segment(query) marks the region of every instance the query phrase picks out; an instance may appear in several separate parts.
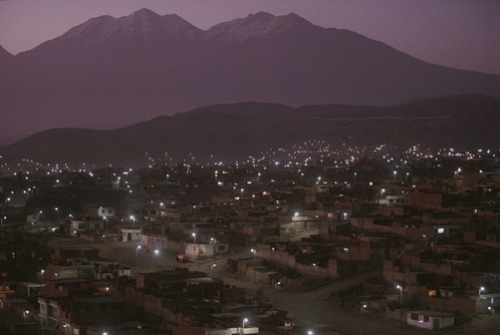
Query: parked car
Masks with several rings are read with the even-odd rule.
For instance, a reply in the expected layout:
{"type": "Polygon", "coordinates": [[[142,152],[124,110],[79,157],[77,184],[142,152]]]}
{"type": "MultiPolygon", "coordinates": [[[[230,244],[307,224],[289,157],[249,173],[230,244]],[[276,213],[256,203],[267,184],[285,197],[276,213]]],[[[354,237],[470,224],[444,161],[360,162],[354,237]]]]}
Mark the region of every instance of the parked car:
{"type": "Polygon", "coordinates": [[[176,256],[176,261],[180,263],[185,263],[189,262],[189,258],[184,254],[180,254],[176,256]]]}

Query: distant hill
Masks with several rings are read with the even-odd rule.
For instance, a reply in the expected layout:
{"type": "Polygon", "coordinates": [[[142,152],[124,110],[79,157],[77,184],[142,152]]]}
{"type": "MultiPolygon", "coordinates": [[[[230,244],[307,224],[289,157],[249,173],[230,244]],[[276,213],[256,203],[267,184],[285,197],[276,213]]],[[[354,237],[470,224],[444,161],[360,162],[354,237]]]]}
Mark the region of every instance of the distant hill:
{"type": "Polygon", "coordinates": [[[27,158],[42,162],[79,164],[83,163],[100,165],[143,166],[148,164],[147,157],[171,158],[175,161],[192,155],[203,163],[210,159],[226,161],[241,160],[271,148],[286,147],[309,140],[323,140],[335,146],[347,145],[372,146],[383,144],[403,147],[417,144],[433,148],[452,147],[458,150],[485,148],[499,148],[498,124],[500,124],[500,99],[479,95],[461,95],[444,98],[418,101],[393,108],[339,105],[317,105],[294,108],[282,105],[252,102],[209,106],[171,116],[163,116],[128,127],[108,131],[71,128],[43,131],[0,150],[5,160],[12,161],[27,158]]]}
{"type": "Polygon", "coordinates": [[[335,104],[391,106],[426,98],[447,96],[466,93],[483,94],[500,98],[500,76],[459,70],[430,64],[403,53],[385,44],[350,31],[316,26],[294,14],[275,16],[263,12],[219,24],[205,31],[197,28],[176,15],[159,15],[145,8],[128,16],[117,18],[106,16],[94,18],[31,50],[13,56],[0,49],[0,93],[0,121],[3,137],[32,133],[45,129],[65,127],[87,127],[100,129],[108,125],[125,125],[162,115],[170,115],[208,105],[246,101],[258,101],[288,105],[294,107],[313,104],[335,104]]]}

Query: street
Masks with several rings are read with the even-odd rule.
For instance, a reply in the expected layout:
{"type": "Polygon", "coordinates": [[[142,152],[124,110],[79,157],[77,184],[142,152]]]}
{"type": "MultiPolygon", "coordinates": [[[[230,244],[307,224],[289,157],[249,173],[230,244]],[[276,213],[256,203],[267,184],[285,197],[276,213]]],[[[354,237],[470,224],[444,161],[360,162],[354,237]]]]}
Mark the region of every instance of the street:
{"type": "MultiPolygon", "coordinates": [[[[95,243],[75,238],[59,239],[52,241],[50,245],[94,247],[100,249],[100,256],[130,267],[133,274],[177,267],[186,267],[192,270],[204,271],[208,275],[222,279],[224,283],[233,286],[242,287],[252,292],[261,289],[277,308],[288,311],[288,317],[295,319],[298,323],[310,325],[313,329],[315,324],[322,325],[329,325],[334,329],[350,334],[374,334],[397,335],[429,334],[429,330],[416,328],[387,318],[383,315],[373,315],[360,312],[359,306],[351,307],[342,306],[332,297],[332,293],[338,292],[362,282],[377,273],[371,272],[344,280],[340,280],[318,290],[309,292],[295,292],[285,289],[277,290],[269,286],[255,283],[223,270],[228,258],[250,257],[247,250],[236,254],[220,256],[215,259],[207,259],[186,263],[179,263],[175,261],[176,252],[162,250],[157,253],[147,251],[143,248],[138,249],[136,243],[124,242],[95,243]]],[[[468,335],[493,334],[500,329],[500,315],[481,315],[482,317],[473,319],[472,322],[456,327],[440,330],[441,333],[457,333],[468,335]]]]}

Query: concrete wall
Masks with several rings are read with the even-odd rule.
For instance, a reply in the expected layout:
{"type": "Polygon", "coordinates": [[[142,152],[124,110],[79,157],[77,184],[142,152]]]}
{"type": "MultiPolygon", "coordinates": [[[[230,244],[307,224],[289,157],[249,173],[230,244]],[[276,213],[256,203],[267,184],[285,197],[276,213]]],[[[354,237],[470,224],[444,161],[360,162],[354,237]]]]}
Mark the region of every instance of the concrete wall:
{"type": "Polygon", "coordinates": [[[446,298],[440,298],[424,296],[417,296],[417,301],[422,304],[429,306],[430,309],[434,310],[450,312],[456,312],[456,311],[464,313],[476,313],[477,303],[476,305],[476,300],[473,300],[468,297],[457,297],[453,296],[446,298]]]}
{"type": "MultiPolygon", "coordinates": [[[[272,250],[270,245],[264,244],[257,244],[257,255],[261,258],[273,263],[281,267],[292,269],[301,274],[314,277],[323,277],[338,278],[337,260],[333,259],[330,259],[326,269],[312,264],[301,264],[296,262],[295,255],[288,254],[288,252],[279,250],[272,250]]],[[[242,265],[238,264],[238,271],[241,273],[247,273],[246,265],[242,265]]]]}
{"type": "Polygon", "coordinates": [[[406,196],[406,203],[408,206],[420,208],[425,209],[441,209],[442,195],[434,193],[425,193],[415,192],[413,193],[408,193],[406,196]]]}

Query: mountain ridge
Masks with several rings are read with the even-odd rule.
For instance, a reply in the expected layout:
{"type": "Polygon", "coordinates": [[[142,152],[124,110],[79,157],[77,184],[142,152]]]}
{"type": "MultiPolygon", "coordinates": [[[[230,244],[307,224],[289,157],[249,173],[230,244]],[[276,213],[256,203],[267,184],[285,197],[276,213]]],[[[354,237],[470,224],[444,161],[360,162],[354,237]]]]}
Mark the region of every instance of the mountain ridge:
{"type": "Polygon", "coordinates": [[[104,34],[89,40],[93,41],[103,42],[118,34],[122,34],[129,37],[136,36],[146,38],[152,35],[164,34],[176,38],[187,38],[200,33],[201,30],[192,25],[175,14],[161,16],[147,9],[142,9],[128,16],[117,18],[107,15],[91,19],[84,23],[71,29],[58,38],[65,39],[77,38],[84,41],[90,39],[84,35],[96,30],[104,34]]]}
{"type": "Polygon", "coordinates": [[[250,38],[265,37],[282,34],[298,25],[310,28],[314,27],[320,29],[324,29],[309,22],[296,14],[292,13],[282,16],[277,16],[264,12],[259,12],[255,14],[251,14],[245,18],[237,19],[215,25],[207,30],[205,38],[210,39],[225,40],[241,42],[250,38]]]}

